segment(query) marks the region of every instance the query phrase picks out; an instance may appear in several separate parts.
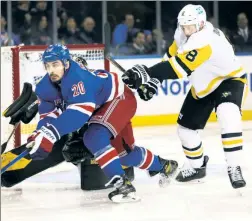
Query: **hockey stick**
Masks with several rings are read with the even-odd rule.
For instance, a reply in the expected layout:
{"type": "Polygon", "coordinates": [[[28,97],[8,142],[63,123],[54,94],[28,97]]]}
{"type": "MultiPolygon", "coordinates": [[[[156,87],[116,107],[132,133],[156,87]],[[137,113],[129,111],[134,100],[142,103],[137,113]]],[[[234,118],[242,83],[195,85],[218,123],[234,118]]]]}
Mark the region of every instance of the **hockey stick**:
{"type": "Polygon", "coordinates": [[[4,167],[1,169],[1,175],[8,169],[13,165],[23,158],[24,157],[29,154],[29,153],[32,149],[32,147],[30,147],[28,148],[15,158],[8,164],[4,167]]]}
{"type": "Polygon", "coordinates": [[[1,145],[1,154],[5,152],[6,148],[8,143],[15,131],[18,126],[19,126],[20,122],[17,122],[14,126],[14,127],[6,142],[1,145]]]}
{"type": "Polygon", "coordinates": [[[109,55],[107,55],[106,58],[117,68],[122,72],[125,73],[126,71],[122,66],[109,55]]]}

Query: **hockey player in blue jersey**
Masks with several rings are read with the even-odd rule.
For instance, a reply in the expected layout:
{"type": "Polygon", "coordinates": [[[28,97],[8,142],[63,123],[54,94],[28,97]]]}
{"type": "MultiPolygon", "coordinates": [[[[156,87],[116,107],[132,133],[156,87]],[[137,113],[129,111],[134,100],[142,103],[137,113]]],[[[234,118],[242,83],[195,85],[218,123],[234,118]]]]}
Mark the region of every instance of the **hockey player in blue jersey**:
{"type": "Polygon", "coordinates": [[[109,180],[108,184],[114,184],[115,188],[109,195],[109,199],[115,202],[133,201],[138,199],[135,194],[135,188],[127,178],[121,164],[128,166],[133,166],[149,170],[150,175],[161,174],[161,181],[168,180],[175,172],[177,168],[177,162],[163,159],[158,156],[153,154],[149,150],[134,145],[134,139],[130,120],[135,114],[137,105],[135,96],[116,73],[111,73],[104,70],[98,70],[92,71],[85,68],[81,68],[76,62],[71,59],[68,47],[58,44],[48,46],[43,54],[42,59],[47,73],[39,83],[36,88],[36,93],[40,102],[39,106],[40,120],[38,124],[37,129],[28,139],[28,146],[33,146],[31,156],[33,160],[39,160],[45,158],[52,150],[54,143],[60,139],[63,135],[76,131],[80,128],[87,122],[89,123],[89,129],[84,133],[83,141],[85,145],[93,155],[109,180]],[[116,148],[118,137],[126,142],[128,149],[116,148]]]}

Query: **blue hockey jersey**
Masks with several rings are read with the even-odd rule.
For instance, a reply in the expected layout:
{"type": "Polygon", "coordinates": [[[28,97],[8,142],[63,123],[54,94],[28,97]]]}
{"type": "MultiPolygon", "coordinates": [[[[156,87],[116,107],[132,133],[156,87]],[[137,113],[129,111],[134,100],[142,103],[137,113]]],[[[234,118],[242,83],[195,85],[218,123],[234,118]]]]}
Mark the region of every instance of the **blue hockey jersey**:
{"type": "Polygon", "coordinates": [[[53,126],[59,137],[77,130],[83,126],[89,119],[95,109],[123,94],[124,90],[124,84],[121,79],[122,78],[115,73],[111,73],[103,70],[88,71],[82,68],[75,62],[71,60],[70,63],[70,67],[66,72],[61,80],[60,84],[53,83],[50,79],[48,74],[45,75],[37,85],[35,91],[40,101],[39,108],[40,120],[38,124],[37,129],[49,122],[53,126]]]}

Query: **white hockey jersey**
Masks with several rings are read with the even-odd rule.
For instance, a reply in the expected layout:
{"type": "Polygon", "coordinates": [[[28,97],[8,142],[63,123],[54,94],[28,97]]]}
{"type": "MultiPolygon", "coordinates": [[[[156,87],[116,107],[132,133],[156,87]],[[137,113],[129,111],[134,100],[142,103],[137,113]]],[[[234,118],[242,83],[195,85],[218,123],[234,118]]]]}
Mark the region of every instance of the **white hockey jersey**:
{"type": "Polygon", "coordinates": [[[241,77],[244,73],[242,66],[236,57],[232,46],[226,38],[222,31],[213,27],[211,23],[207,22],[206,26],[200,31],[193,34],[187,39],[180,27],[178,27],[175,33],[173,42],[164,58],[166,57],[179,78],[187,77],[190,81],[192,85],[192,89],[197,97],[200,98],[204,97],[214,91],[221,83],[223,81],[229,78],[241,77]]]}

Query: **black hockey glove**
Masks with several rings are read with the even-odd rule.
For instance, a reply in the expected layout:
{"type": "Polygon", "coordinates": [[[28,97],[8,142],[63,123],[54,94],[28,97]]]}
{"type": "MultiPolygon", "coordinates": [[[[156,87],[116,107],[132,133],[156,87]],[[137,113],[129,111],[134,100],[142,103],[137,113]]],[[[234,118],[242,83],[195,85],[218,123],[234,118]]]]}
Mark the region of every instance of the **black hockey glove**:
{"type": "MultiPolygon", "coordinates": [[[[62,150],[62,154],[66,162],[70,162],[76,165],[82,162],[86,159],[90,159],[94,157],[83,143],[83,138],[82,140],[83,135],[78,132],[75,132],[70,135],[69,134],[69,138],[66,142],[62,150]]],[[[85,129],[86,131],[86,125],[84,125],[85,129]]]]}
{"type": "Polygon", "coordinates": [[[140,86],[141,85],[147,82],[150,78],[149,73],[150,75],[150,69],[143,65],[135,65],[130,69],[125,72],[122,76],[122,79],[125,84],[129,87],[133,89],[138,89],[140,86]]]}
{"type": "Polygon", "coordinates": [[[147,83],[143,84],[139,87],[137,91],[139,95],[142,100],[147,101],[151,99],[152,99],[153,95],[157,93],[158,87],[160,84],[159,80],[158,80],[155,78],[151,78],[147,83]]]}

